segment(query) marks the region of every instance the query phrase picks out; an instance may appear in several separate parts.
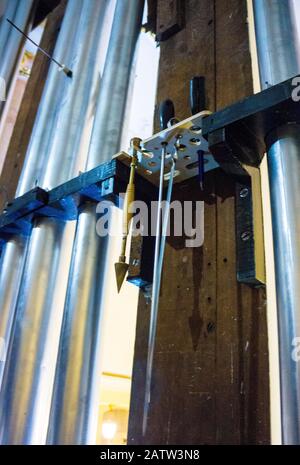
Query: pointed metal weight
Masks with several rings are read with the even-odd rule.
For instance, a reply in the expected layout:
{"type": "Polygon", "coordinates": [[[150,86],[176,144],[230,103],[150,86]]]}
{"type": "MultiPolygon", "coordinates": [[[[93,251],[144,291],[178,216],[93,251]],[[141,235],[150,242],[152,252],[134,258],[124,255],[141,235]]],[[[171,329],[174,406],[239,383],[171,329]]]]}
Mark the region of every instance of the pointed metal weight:
{"type": "Polygon", "coordinates": [[[127,239],[129,232],[129,227],[130,221],[133,215],[130,211],[130,206],[135,199],[135,186],[134,182],[135,176],[135,172],[137,165],[138,161],[137,154],[140,149],[140,145],[141,139],[137,138],[133,138],[130,143],[132,155],[131,163],[130,168],[130,176],[126,191],[124,200],[123,213],[122,238],[121,252],[119,257],[119,261],[115,263],[115,268],[117,287],[119,293],[129,267],[129,265],[126,261],[126,249],[127,239]]]}

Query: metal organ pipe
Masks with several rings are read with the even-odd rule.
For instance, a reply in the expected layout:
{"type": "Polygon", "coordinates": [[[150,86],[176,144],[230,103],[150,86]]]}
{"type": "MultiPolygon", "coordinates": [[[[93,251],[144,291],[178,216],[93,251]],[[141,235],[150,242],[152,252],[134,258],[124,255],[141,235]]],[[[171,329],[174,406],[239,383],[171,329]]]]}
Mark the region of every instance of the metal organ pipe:
{"type": "MultiPolygon", "coordinates": [[[[24,0],[20,1],[16,0],[9,0],[6,5],[6,7],[0,22],[0,78],[4,79],[6,86],[6,94],[8,94],[13,78],[14,72],[19,61],[21,48],[25,41],[23,36],[10,25],[6,20],[6,18],[10,19],[24,31],[28,31],[30,26],[30,22],[33,12],[34,0],[24,0]]],[[[0,101],[0,117],[2,113],[5,103],[0,101]]]]}
{"type": "MultiPolygon", "coordinates": [[[[12,28],[11,30],[11,25],[6,21],[6,17],[12,20],[14,19],[17,7],[17,0],[11,0],[9,3],[7,0],[3,7],[2,5],[3,10],[4,10],[0,19],[0,51],[1,65],[0,65],[2,68],[2,58],[4,58],[4,54],[9,38],[12,28]]],[[[2,70],[1,72],[1,76],[4,74],[2,70]]]]}
{"type": "MultiPolygon", "coordinates": [[[[41,181],[41,175],[45,169],[47,163],[55,122],[66,87],[70,83],[64,74],[59,72],[55,64],[51,64],[40,104],[27,151],[23,168],[17,189],[16,196],[22,195],[41,181]]],[[[11,330],[19,287],[21,280],[28,238],[20,237],[8,242],[2,250],[0,265],[0,338],[2,342],[2,355],[0,363],[0,387],[1,384],[11,330]]],[[[55,48],[54,54],[65,63],[69,63],[73,42],[81,11],[81,2],[70,1],[65,14],[55,48]]]]}
{"type": "MultiPolygon", "coordinates": [[[[281,388],[281,407],[283,444],[300,444],[300,362],[293,357],[293,351],[300,335],[300,199],[300,124],[290,124],[279,128],[268,136],[268,161],[274,246],[275,270],[279,334],[279,345],[281,388]]],[[[260,80],[262,88],[267,88],[300,73],[300,43],[296,25],[296,15],[297,11],[293,0],[253,0],[260,80]]]]}
{"type": "MultiPolygon", "coordinates": [[[[68,267],[69,258],[63,255],[66,232],[64,220],[41,217],[35,221],[28,247],[15,313],[15,320],[1,389],[0,400],[1,413],[0,422],[1,443],[6,444],[39,444],[45,441],[61,323],[63,307],[60,297],[60,278],[68,267]]],[[[51,188],[70,179],[78,172],[78,161],[82,156],[79,149],[93,98],[99,83],[99,58],[102,27],[106,9],[109,4],[108,0],[69,0],[64,20],[70,30],[64,29],[68,45],[68,62],[58,57],[64,63],[73,70],[73,75],[71,79],[56,70],[64,81],[60,94],[60,104],[53,109],[51,127],[47,135],[48,142],[44,162],[39,165],[38,184],[45,188],[51,188]]],[[[31,164],[26,166],[21,182],[20,190],[27,190],[32,178],[31,164]]],[[[51,86],[52,91],[55,99],[55,87],[51,86]]],[[[46,115],[41,116],[45,126],[46,115]]],[[[36,160],[37,153],[33,152],[32,157],[36,160]]]]}
{"type": "MultiPolygon", "coordinates": [[[[95,205],[89,204],[84,207],[78,218],[66,299],[56,375],[47,442],[51,444],[85,444],[95,441],[99,399],[97,398],[95,386],[100,376],[98,358],[99,343],[101,335],[101,298],[105,281],[108,239],[97,236],[96,231],[97,218],[95,205]]],[[[101,163],[109,160],[119,149],[129,78],[135,49],[142,22],[144,0],[118,0],[116,7],[99,96],[86,169],[90,169],[101,163]]]]}

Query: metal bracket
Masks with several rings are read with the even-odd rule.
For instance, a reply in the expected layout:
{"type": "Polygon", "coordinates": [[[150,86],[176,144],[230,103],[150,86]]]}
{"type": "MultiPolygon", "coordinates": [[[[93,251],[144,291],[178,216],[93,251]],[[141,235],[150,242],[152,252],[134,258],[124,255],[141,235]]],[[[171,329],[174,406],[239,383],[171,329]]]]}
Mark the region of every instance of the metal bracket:
{"type": "Polygon", "coordinates": [[[33,214],[48,202],[48,193],[44,190],[38,187],[36,187],[22,196],[14,200],[13,202],[9,204],[0,217],[0,238],[6,241],[8,237],[15,234],[26,235],[30,234],[31,228],[31,219],[33,214]]]}
{"type": "Polygon", "coordinates": [[[257,252],[257,241],[263,241],[263,230],[255,231],[255,227],[253,219],[258,212],[254,212],[253,203],[253,186],[251,182],[251,177],[243,177],[241,180],[236,182],[236,256],[237,278],[238,282],[247,284],[258,287],[265,284],[264,255],[263,250],[261,257],[257,252]]]}
{"type": "Polygon", "coordinates": [[[143,289],[148,286],[152,283],[153,275],[153,262],[155,243],[155,237],[150,235],[151,236],[145,236],[140,235],[131,237],[130,255],[129,266],[127,278],[127,281],[132,283],[143,289]]]}
{"type": "MultiPolygon", "coordinates": [[[[180,140],[180,147],[178,153],[178,159],[176,163],[176,169],[174,183],[178,183],[194,177],[198,175],[198,153],[201,149],[204,153],[204,171],[206,172],[220,167],[212,155],[208,150],[208,143],[206,139],[202,137],[202,124],[206,117],[211,114],[209,111],[202,111],[158,133],[142,142],[142,150],[137,171],[138,174],[146,179],[151,183],[157,186],[159,181],[160,160],[162,147],[162,143],[167,144],[167,154],[165,166],[165,175],[167,183],[169,169],[171,165],[171,155],[174,150],[174,146],[178,139],[180,140]]],[[[119,154],[115,156],[124,163],[129,165],[130,159],[119,154]]]]}
{"type": "Polygon", "coordinates": [[[290,79],[247,98],[213,114],[204,119],[202,123],[202,135],[208,140],[208,148],[222,169],[229,174],[237,177],[236,192],[236,233],[237,255],[237,281],[255,286],[264,283],[264,263],[262,215],[261,209],[258,203],[261,196],[258,184],[254,187],[249,174],[250,167],[258,167],[267,149],[267,137],[275,129],[287,124],[300,121],[300,104],[292,99],[292,93],[295,87],[293,84],[294,78],[290,79]]]}
{"type": "Polygon", "coordinates": [[[209,150],[223,169],[230,174],[245,174],[242,164],[258,167],[266,150],[266,138],[271,131],[283,125],[300,121],[300,104],[292,99],[292,94],[295,87],[293,83],[294,77],[234,104],[203,119],[202,124],[202,135],[208,142],[209,150]]]}

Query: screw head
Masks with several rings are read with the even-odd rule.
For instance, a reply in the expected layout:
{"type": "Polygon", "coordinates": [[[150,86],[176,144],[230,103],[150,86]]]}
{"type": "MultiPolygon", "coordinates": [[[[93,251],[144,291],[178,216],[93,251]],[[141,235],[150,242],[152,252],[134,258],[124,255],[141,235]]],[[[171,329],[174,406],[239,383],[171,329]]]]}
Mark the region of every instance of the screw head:
{"type": "Polygon", "coordinates": [[[247,197],[248,193],[249,193],[249,189],[245,187],[241,189],[239,194],[241,198],[243,198],[247,197]]]}
{"type": "Polygon", "coordinates": [[[251,237],[251,232],[249,231],[244,231],[243,233],[242,231],[240,238],[241,236],[241,240],[245,242],[248,241],[251,237]]]}
{"type": "Polygon", "coordinates": [[[210,321],[209,321],[207,325],[207,332],[209,333],[213,331],[214,331],[215,327],[215,326],[214,322],[210,321]]]}

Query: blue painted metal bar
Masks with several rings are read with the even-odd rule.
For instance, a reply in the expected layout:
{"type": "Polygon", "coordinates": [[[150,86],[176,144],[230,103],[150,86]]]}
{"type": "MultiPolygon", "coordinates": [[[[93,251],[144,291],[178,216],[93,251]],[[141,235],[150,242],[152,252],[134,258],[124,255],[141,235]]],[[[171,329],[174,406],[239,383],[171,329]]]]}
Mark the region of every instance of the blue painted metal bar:
{"type": "MultiPolygon", "coordinates": [[[[39,216],[51,217],[67,221],[78,219],[78,208],[87,201],[99,202],[101,199],[108,198],[118,206],[118,199],[119,193],[124,191],[124,187],[129,178],[129,167],[115,158],[108,162],[102,164],[48,191],[38,187],[15,199],[0,217],[0,249],[1,247],[1,239],[3,243],[15,235],[29,235],[33,219],[39,216]]],[[[146,192],[148,196],[152,193],[155,198],[156,187],[138,175],[136,176],[137,196],[138,199],[146,192]]]]}

